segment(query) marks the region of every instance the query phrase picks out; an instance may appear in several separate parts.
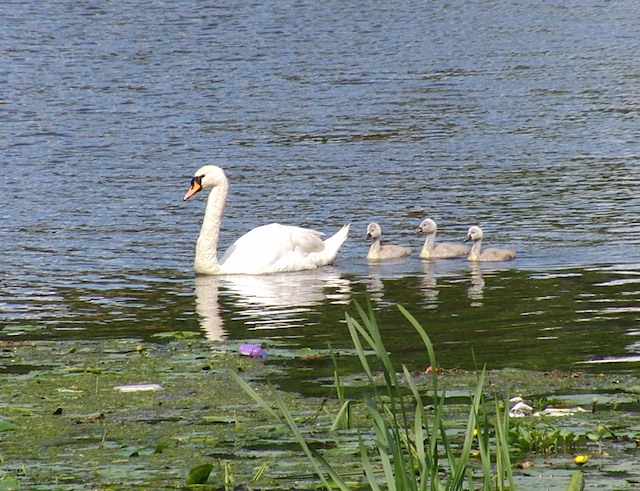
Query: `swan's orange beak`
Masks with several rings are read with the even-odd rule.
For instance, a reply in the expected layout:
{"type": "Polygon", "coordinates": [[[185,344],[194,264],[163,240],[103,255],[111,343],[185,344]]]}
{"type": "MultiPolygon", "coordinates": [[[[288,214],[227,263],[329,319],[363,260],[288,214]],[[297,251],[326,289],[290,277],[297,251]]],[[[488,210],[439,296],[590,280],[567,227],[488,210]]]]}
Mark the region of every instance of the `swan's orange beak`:
{"type": "Polygon", "coordinates": [[[197,178],[195,177],[191,180],[191,184],[189,189],[182,200],[186,201],[192,196],[202,190],[201,178],[197,178]]]}

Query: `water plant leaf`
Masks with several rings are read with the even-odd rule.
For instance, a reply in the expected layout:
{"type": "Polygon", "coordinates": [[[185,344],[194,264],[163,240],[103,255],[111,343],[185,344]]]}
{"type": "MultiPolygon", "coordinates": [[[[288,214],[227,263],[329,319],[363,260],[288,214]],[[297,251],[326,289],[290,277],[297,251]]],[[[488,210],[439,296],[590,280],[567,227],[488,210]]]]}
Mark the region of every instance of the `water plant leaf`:
{"type": "Polygon", "coordinates": [[[583,491],[585,487],[585,482],[583,473],[580,471],[574,473],[571,477],[569,484],[566,491],[583,491]]]}
{"type": "Polygon", "coordinates": [[[192,468],[189,472],[186,479],[186,484],[189,485],[205,484],[206,483],[213,468],[213,464],[205,464],[192,468]]]}
{"type": "Polygon", "coordinates": [[[181,339],[196,338],[201,336],[201,332],[191,331],[168,331],[164,332],[161,332],[153,334],[152,337],[163,339],[164,338],[181,339]]]}
{"type": "Polygon", "coordinates": [[[332,448],[325,451],[325,456],[341,456],[358,455],[360,449],[350,446],[339,446],[341,447],[332,448]]]}
{"type": "Polygon", "coordinates": [[[20,428],[18,425],[5,421],[0,420],[0,432],[7,431],[12,431],[16,430],[20,428]]]}
{"type": "Polygon", "coordinates": [[[0,491],[13,491],[17,490],[21,488],[20,483],[18,480],[12,477],[5,476],[0,479],[0,491]]]}

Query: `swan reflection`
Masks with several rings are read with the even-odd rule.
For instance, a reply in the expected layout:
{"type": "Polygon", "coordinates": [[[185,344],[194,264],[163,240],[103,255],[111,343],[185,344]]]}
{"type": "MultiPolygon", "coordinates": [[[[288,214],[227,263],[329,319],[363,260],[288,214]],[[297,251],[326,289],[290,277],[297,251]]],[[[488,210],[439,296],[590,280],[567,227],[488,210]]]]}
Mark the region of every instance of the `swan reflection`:
{"type": "Polygon", "coordinates": [[[299,327],[308,322],[307,313],[327,299],[334,304],[347,304],[352,296],[350,282],[334,270],[325,268],[318,270],[277,274],[259,275],[198,276],[195,283],[196,295],[196,309],[201,318],[201,325],[208,338],[214,340],[221,340],[227,336],[220,313],[220,298],[224,298],[225,302],[233,305],[235,311],[240,312],[232,320],[241,320],[249,327],[255,329],[274,329],[299,327]]]}
{"type": "Polygon", "coordinates": [[[227,332],[224,328],[223,322],[218,301],[219,283],[219,278],[215,276],[196,276],[195,281],[195,291],[196,311],[200,318],[201,327],[207,338],[212,341],[221,341],[227,338],[227,332]]]}

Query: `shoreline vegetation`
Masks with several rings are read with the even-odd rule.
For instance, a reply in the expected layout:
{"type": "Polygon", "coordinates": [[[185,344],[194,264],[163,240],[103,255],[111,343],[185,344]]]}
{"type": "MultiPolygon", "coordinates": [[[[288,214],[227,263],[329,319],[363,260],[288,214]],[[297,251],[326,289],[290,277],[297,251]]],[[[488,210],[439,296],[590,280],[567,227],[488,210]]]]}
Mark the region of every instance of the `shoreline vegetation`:
{"type": "Polygon", "coordinates": [[[148,343],[136,339],[65,341],[0,340],[0,490],[179,489],[194,487],[207,490],[282,489],[478,489],[575,490],[598,485],[599,489],[633,489],[639,481],[640,409],[640,384],[632,374],[478,369],[472,372],[440,367],[427,333],[402,306],[408,329],[417,329],[425,345],[425,358],[434,369],[427,371],[392,365],[372,312],[354,304],[356,315],[347,314],[347,321],[362,373],[341,373],[338,349],[317,354],[334,366],[334,381],[323,381],[326,397],[308,397],[278,390],[277,380],[287,371],[287,359],[268,356],[267,361],[239,355],[233,343],[214,345],[194,333],[173,332],[148,343]],[[517,395],[530,410],[517,417],[509,417],[517,395]]]}

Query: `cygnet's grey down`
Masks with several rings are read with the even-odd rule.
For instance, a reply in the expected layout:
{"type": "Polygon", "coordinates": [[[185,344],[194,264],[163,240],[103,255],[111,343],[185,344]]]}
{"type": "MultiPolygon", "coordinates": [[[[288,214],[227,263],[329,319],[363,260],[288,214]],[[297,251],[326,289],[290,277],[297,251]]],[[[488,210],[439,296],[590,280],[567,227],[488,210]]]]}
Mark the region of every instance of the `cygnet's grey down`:
{"type": "Polygon", "coordinates": [[[381,245],[382,228],[376,223],[370,223],[367,228],[365,240],[373,240],[373,242],[366,257],[367,259],[376,260],[392,259],[407,256],[411,253],[411,249],[407,247],[392,245],[381,245]]]}
{"type": "Polygon", "coordinates": [[[489,248],[481,251],[481,246],[483,237],[483,233],[480,227],[476,226],[473,226],[469,228],[465,242],[469,241],[473,241],[472,247],[467,259],[471,261],[493,262],[506,261],[513,259],[516,255],[516,251],[509,249],[493,248],[489,248]]]}
{"type": "Polygon", "coordinates": [[[440,243],[436,245],[435,242],[437,231],[437,226],[435,221],[429,218],[427,218],[422,221],[416,232],[426,234],[426,239],[418,257],[425,259],[451,258],[468,256],[470,248],[462,244],[446,243],[440,243]]]}

